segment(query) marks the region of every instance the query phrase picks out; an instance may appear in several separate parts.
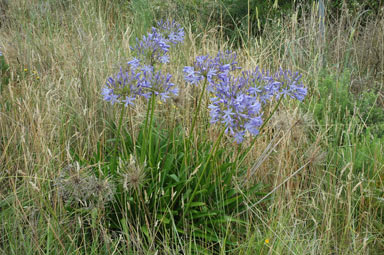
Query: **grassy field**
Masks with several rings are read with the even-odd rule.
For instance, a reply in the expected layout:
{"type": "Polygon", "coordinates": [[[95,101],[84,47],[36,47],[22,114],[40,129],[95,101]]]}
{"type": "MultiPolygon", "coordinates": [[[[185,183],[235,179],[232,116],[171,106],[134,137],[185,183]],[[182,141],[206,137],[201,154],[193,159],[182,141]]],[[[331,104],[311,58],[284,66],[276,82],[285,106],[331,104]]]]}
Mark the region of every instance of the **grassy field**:
{"type": "Polygon", "coordinates": [[[94,0],[72,1],[13,0],[0,2],[0,105],[0,254],[384,254],[384,10],[374,15],[363,9],[341,9],[339,14],[326,16],[324,39],[320,34],[317,6],[299,6],[287,15],[264,24],[263,33],[256,36],[240,29],[233,31],[241,40],[234,43],[226,39],[223,25],[217,20],[195,16],[201,13],[195,0],[184,6],[178,1],[112,1],[94,0]],[[219,51],[236,51],[239,65],[245,70],[254,70],[257,66],[275,72],[280,68],[300,72],[308,93],[303,101],[285,99],[262,106],[265,125],[255,138],[246,136],[241,144],[234,142],[231,135],[223,132],[223,125],[209,123],[209,95],[202,87],[185,83],[182,67],[192,65],[196,57],[202,55],[216,56],[219,51]],[[177,20],[185,30],[185,41],[169,51],[170,62],[161,69],[172,74],[172,81],[179,89],[179,94],[164,102],[137,99],[134,106],[125,108],[105,102],[101,93],[106,80],[132,59],[132,46],[156,25],[156,21],[167,18],[177,20]]]}

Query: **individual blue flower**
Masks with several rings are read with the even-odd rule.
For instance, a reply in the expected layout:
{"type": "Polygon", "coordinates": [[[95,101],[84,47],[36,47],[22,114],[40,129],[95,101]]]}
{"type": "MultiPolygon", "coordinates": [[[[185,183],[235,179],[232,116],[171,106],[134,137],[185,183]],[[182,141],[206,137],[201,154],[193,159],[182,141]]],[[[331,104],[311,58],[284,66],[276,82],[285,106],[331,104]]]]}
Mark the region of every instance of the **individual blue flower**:
{"type": "Polygon", "coordinates": [[[242,73],[242,78],[247,85],[249,87],[247,92],[251,95],[258,97],[262,103],[265,103],[270,100],[274,96],[276,91],[274,86],[272,85],[274,81],[268,74],[268,72],[261,71],[258,66],[254,71],[246,71],[242,73]]]}
{"type": "Polygon", "coordinates": [[[291,92],[290,96],[295,98],[300,101],[303,101],[305,97],[307,94],[307,88],[303,87],[304,86],[291,85],[290,88],[290,92],[291,92]]]}
{"type": "Polygon", "coordinates": [[[232,109],[228,106],[227,105],[227,109],[222,111],[223,115],[222,113],[222,121],[220,121],[228,127],[232,125],[233,125],[233,117],[235,114],[232,109]]]}
{"type": "Polygon", "coordinates": [[[141,70],[144,74],[145,76],[145,74],[153,72],[154,68],[153,66],[149,65],[146,65],[142,66],[141,70]]]}
{"type": "Polygon", "coordinates": [[[110,100],[108,101],[112,104],[110,105],[114,105],[116,103],[120,103],[119,96],[115,94],[111,94],[110,96],[110,100]]]}
{"type": "Polygon", "coordinates": [[[135,100],[135,97],[131,96],[131,97],[129,96],[125,96],[127,97],[123,100],[121,101],[124,103],[125,107],[128,107],[130,105],[134,105],[133,101],[135,100]]]}
{"type": "Polygon", "coordinates": [[[159,57],[159,62],[165,64],[170,62],[170,59],[168,55],[163,55],[159,57]]]}
{"type": "Polygon", "coordinates": [[[192,84],[198,84],[200,80],[204,79],[200,72],[194,70],[194,67],[188,66],[186,66],[183,68],[184,76],[185,81],[186,81],[192,84]]]}
{"type": "Polygon", "coordinates": [[[106,101],[110,102],[112,106],[113,105],[116,103],[119,103],[119,99],[118,101],[119,96],[113,93],[113,89],[110,89],[105,87],[104,89],[103,87],[102,94],[104,97],[103,99],[106,101]]]}
{"type": "Polygon", "coordinates": [[[209,69],[206,74],[206,77],[208,81],[210,84],[214,84],[215,80],[215,77],[216,79],[218,73],[217,70],[216,70],[212,68],[213,69],[209,69]]]}
{"type": "Polygon", "coordinates": [[[239,144],[243,142],[245,133],[244,129],[243,131],[239,131],[233,134],[234,136],[234,138],[235,142],[239,144]]]}
{"type": "Polygon", "coordinates": [[[127,62],[127,65],[133,69],[134,70],[138,69],[141,66],[140,61],[139,59],[135,58],[133,58],[133,59],[127,62]]]}
{"type": "Polygon", "coordinates": [[[217,74],[218,67],[213,58],[212,60],[208,55],[202,56],[197,56],[194,65],[197,70],[201,73],[203,77],[210,79],[212,81],[213,79],[217,74]]]}
{"type": "Polygon", "coordinates": [[[102,90],[101,95],[102,95],[104,100],[107,101],[109,101],[111,96],[113,93],[113,89],[107,87],[103,87],[102,90]]]}
{"type": "Polygon", "coordinates": [[[259,130],[258,127],[259,127],[263,124],[263,120],[262,120],[261,116],[257,116],[257,117],[252,118],[244,125],[245,129],[249,131],[249,133],[255,136],[259,134],[259,130]]]}

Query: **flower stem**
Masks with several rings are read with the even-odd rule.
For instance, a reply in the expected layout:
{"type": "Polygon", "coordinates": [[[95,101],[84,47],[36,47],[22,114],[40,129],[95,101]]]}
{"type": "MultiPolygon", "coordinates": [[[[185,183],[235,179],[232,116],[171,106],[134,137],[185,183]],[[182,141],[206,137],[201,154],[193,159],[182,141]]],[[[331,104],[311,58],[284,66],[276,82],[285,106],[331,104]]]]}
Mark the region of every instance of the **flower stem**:
{"type": "Polygon", "coordinates": [[[144,163],[145,159],[145,156],[147,148],[147,136],[148,122],[149,114],[151,107],[151,103],[148,103],[147,111],[145,119],[144,129],[142,138],[141,143],[140,159],[140,163],[144,163]]]}
{"type": "Polygon", "coordinates": [[[194,128],[196,124],[197,117],[201,107],[202,98],[203,98],[207,83],[207,79],[205,79],[204,82],[203,87],[201,93],[199,97],[199,99],[197,107],[195,111],[194,117],[192,121],[192,124],[189,137],[191,137],[193,134],[194,128]]]}
{"type": "Polygon", "coordinates": [[[197,183],[189,199],[187,204],[186,205],[186,209],[185,207],[184,214],[187,212],[194,198],[202,180],[208,167],[210,161],[213,155],[215,155],[218,147],[225,131],[225,129],[223,129],[211,150],[205,163],[203,170],[202,170],[197,183]]]}
{"type": "MultiPolygon", "coordinates": [[[[194,131],[194,129],[196,125],[197,117],[201,107],[202,99],[204,95],[207,83],[207,79],[205,79],[204,82],[203,87],[198,100],[198,104],[196,109],[195,110],[194,116],[192,121],[192,125],[190,130],[188,138],[185,143],[185,151],[187,152],[191,151],[190,149],[190,145],[191,147],[194,131]]],[[[187,153],[184,160],[186,168],[188,166],[189,154],[187,153]]]]}
{"type": "Polygon", "coordinates": [[[133,152],[136,157],[136,140],[135,140],[136,138],[134,132],[134,127],[133,123],[132,114],[131,108],[129,108],[130,125],[131,132],[131,136],[133,147],[133,152]]]}
{"type": "Polygon", "coordinates": [[[122,107],[122,109],[120,115],[119,121],[117,134],[118,136],[118,143],[122,137],[121,134],[122,121],[123,117],[123,116],[125,113],[125,107],[122,107]]]}
{"type": "Polygon", "coordinates": [[[152,163],[152,136],[154,113],[156,101],[156,95],[153,93],[151,97],[151,111],[150,118],[149,131],[148,140],[149,138],[148,153],[148,160],[151,167],[152,163]]]}

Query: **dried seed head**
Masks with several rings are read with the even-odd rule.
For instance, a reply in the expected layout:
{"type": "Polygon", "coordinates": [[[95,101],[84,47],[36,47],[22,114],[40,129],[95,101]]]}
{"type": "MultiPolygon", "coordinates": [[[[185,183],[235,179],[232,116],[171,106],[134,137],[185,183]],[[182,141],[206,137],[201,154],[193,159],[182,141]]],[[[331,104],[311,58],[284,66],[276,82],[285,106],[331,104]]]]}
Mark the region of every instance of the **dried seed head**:
{"type": "Polygon", "coordinates": [[[298,140],[306,134],[309,128],[313,126],[313,118],[307,113],[302,112],[296,108],[294,111],[282,111],[275,114],[272,118],[272,125],[275,130],[285,133],[289,132],[292,140],[298,140]]]}
{"type": "Polygon", "coordinates": [[[145,178],[145,174],[144,170],[145,164],[144,162],[144,166],[142,166],[138,163],[133,155],[130,155],[129,162],[124,162],[121,158],[119,161],[120,172],[122,173],[123,179],[123,186],[124,190],[138,189],[144,182],[145,178]]]}
{"type": "Polygon", "coordinates": [[[83,207],[91,207],[97,205],[95,204],[104,206],[108,202],[113,200],[114,196],[114,185],[107,179],[100,179],[95,176],[89,171],[84,171],[84,169],[81,169],[79,163],[75,162],[74,164],[70,164],[64,168],[61,172],[59,177],[55,181],[55,185],[58,189],[58,195],[62,198],[65,203],[73,205],[77,205],[79,204],[83,207]]]}
{"type": "Polygon", "coordinates": [[[316,144],[311,145],[305,154],[306,157],[312,166],[315,167],[323,165],[326,160],[327,156],[327,152],[323,150],[322,150],[320,146],[316,144]]]}

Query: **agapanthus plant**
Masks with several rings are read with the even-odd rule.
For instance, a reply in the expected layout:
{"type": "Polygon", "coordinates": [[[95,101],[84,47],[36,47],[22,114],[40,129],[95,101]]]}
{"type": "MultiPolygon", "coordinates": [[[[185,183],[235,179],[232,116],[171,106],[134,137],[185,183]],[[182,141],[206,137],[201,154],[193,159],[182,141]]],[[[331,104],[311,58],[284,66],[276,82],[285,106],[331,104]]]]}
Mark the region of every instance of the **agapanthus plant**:
{"type": "MultiPolygon", "coordinates": [[[[222,180],[226,179],[229,187],[234,175],[247,153],[242,150],[251,150],[257,139],[248,147],[239,146],[235,159],[227,168],[216,168],[212,161],[219,158],[218,150],[225,133],[233,137],[236,143],[242,143],[247,134],[257,136],[278,107],[283,97],[289,97],[303,101],[307,91],[301,83],[299,74],[281,70],[274,74],[258,69],[241,72],[236,54],[229,51],[220,52],[215,56],[203,55],[197,57],[192,65],[183,67],[185,82],[202,87],[189,131],[189,135],[184,133],[184,128],[180,129],[180,136],[173,126],[168,135],[155,129],[156,117],[156,104],[159,99],[165,101],[170,97],[178,94],[178,88],[172,81],[172,75],[166,72],[166,63],[171,61],[169,52],[178,44],[184,40],[184,31],[178,24],[172,21],[161,22],[146,35],[136,41],[135,45],[131,48],[133,55],[125,67],[116,74],[108,78],[102,90],[103,99],[113,105],[122,106],[116,134],[118,138],[113,140],[115,159],[127,160],[132,153],[137,161],[137,167],[141,171],[151,173],[146,176],[145,187],[136,183],[145,176],[132,168],[124,178],[122,191],[128,192],[127,180],[132,174],[132,190],[137,193],[129,198],[122,192],[124,204],[115,207],[122,208],[127,218],[134,219],[156,219],[165,227],[169,227],[166,218],[176,219],[172,226],[182,227],[189,221],[199,223],[197,215],[204,214],[202,207],[210,208],[213,194],[209,189],[218,179],[222,187],[222,180]],[[221,131],[214,144],[204,142],[204,129],[200,133],[195,128],[204,97],[210,113],[210,123],[222,126],[221,131]],[[133,106],[139,98],[146,98],[147,110],[144,122],[137,137],[132,118],[132,109],[129,107],[130,127],[129,132],[122,132],[126,107],[133,106]],[[278,100],[269,116],[264,116],[265,103],[273,103],[276,98],[278,100]],[[220,170],[225,173],[225,178],[210,178],[213,171],[220,170]],[[169,208],[152,217],[152,209],[156,210],[165,204],[169,208]],[[210,92],[209,99],[205,96],[206,91],[210,92]],[[147,191],[151,193],[149,199],[144,198],[148,195],[147,191]],[[172,216],[179,215],[178,220],[172,216]]],[[[226,215],[225,208],[234,208],[227,206],[214,211],[222,212],[219,217],[226,215]]],[[[226,201],[233,200],[233,193],[229,193],[226,201]]],[[[119,160],[119,166],[132,166],[119,160]]],[[[236,196],[236,205],[239,203],[236,196]]]]}
{"type": "MultiPolygon", "coordinates": [[[[154,118],[154,114],[157,98],[165,102],[171,95],[178,95],[178,89],[171,80],[172,76],[171,74],[163,72],[163,64],[170,63],[170,58],[168,54],[171,47],[183,41],[184,39],[184,30],[174,21],[158,22],[158,28],[154,28],[140,39],[137,38],[134,46],[130,47],[133,57],[127,64],[127,68],[120,68],[120,72],[108,78],[102,90],[103,99],[112,104],[125,104],[121,111],[117,133],[120,137],[123,116],[125,112],[125,107],[134,105],[135,100],[142,96],[148,100],[147,113],[143,132],[144,136],[151,137],[154,118]]],[[[147,153],[151,164],[152,139],[145,139],[141,146],[141,154],[140,159],[142,164],[144,161],[147,153]]],[[[131,111],[130,112],[131,132],[134,133],[131,111]]]]}

